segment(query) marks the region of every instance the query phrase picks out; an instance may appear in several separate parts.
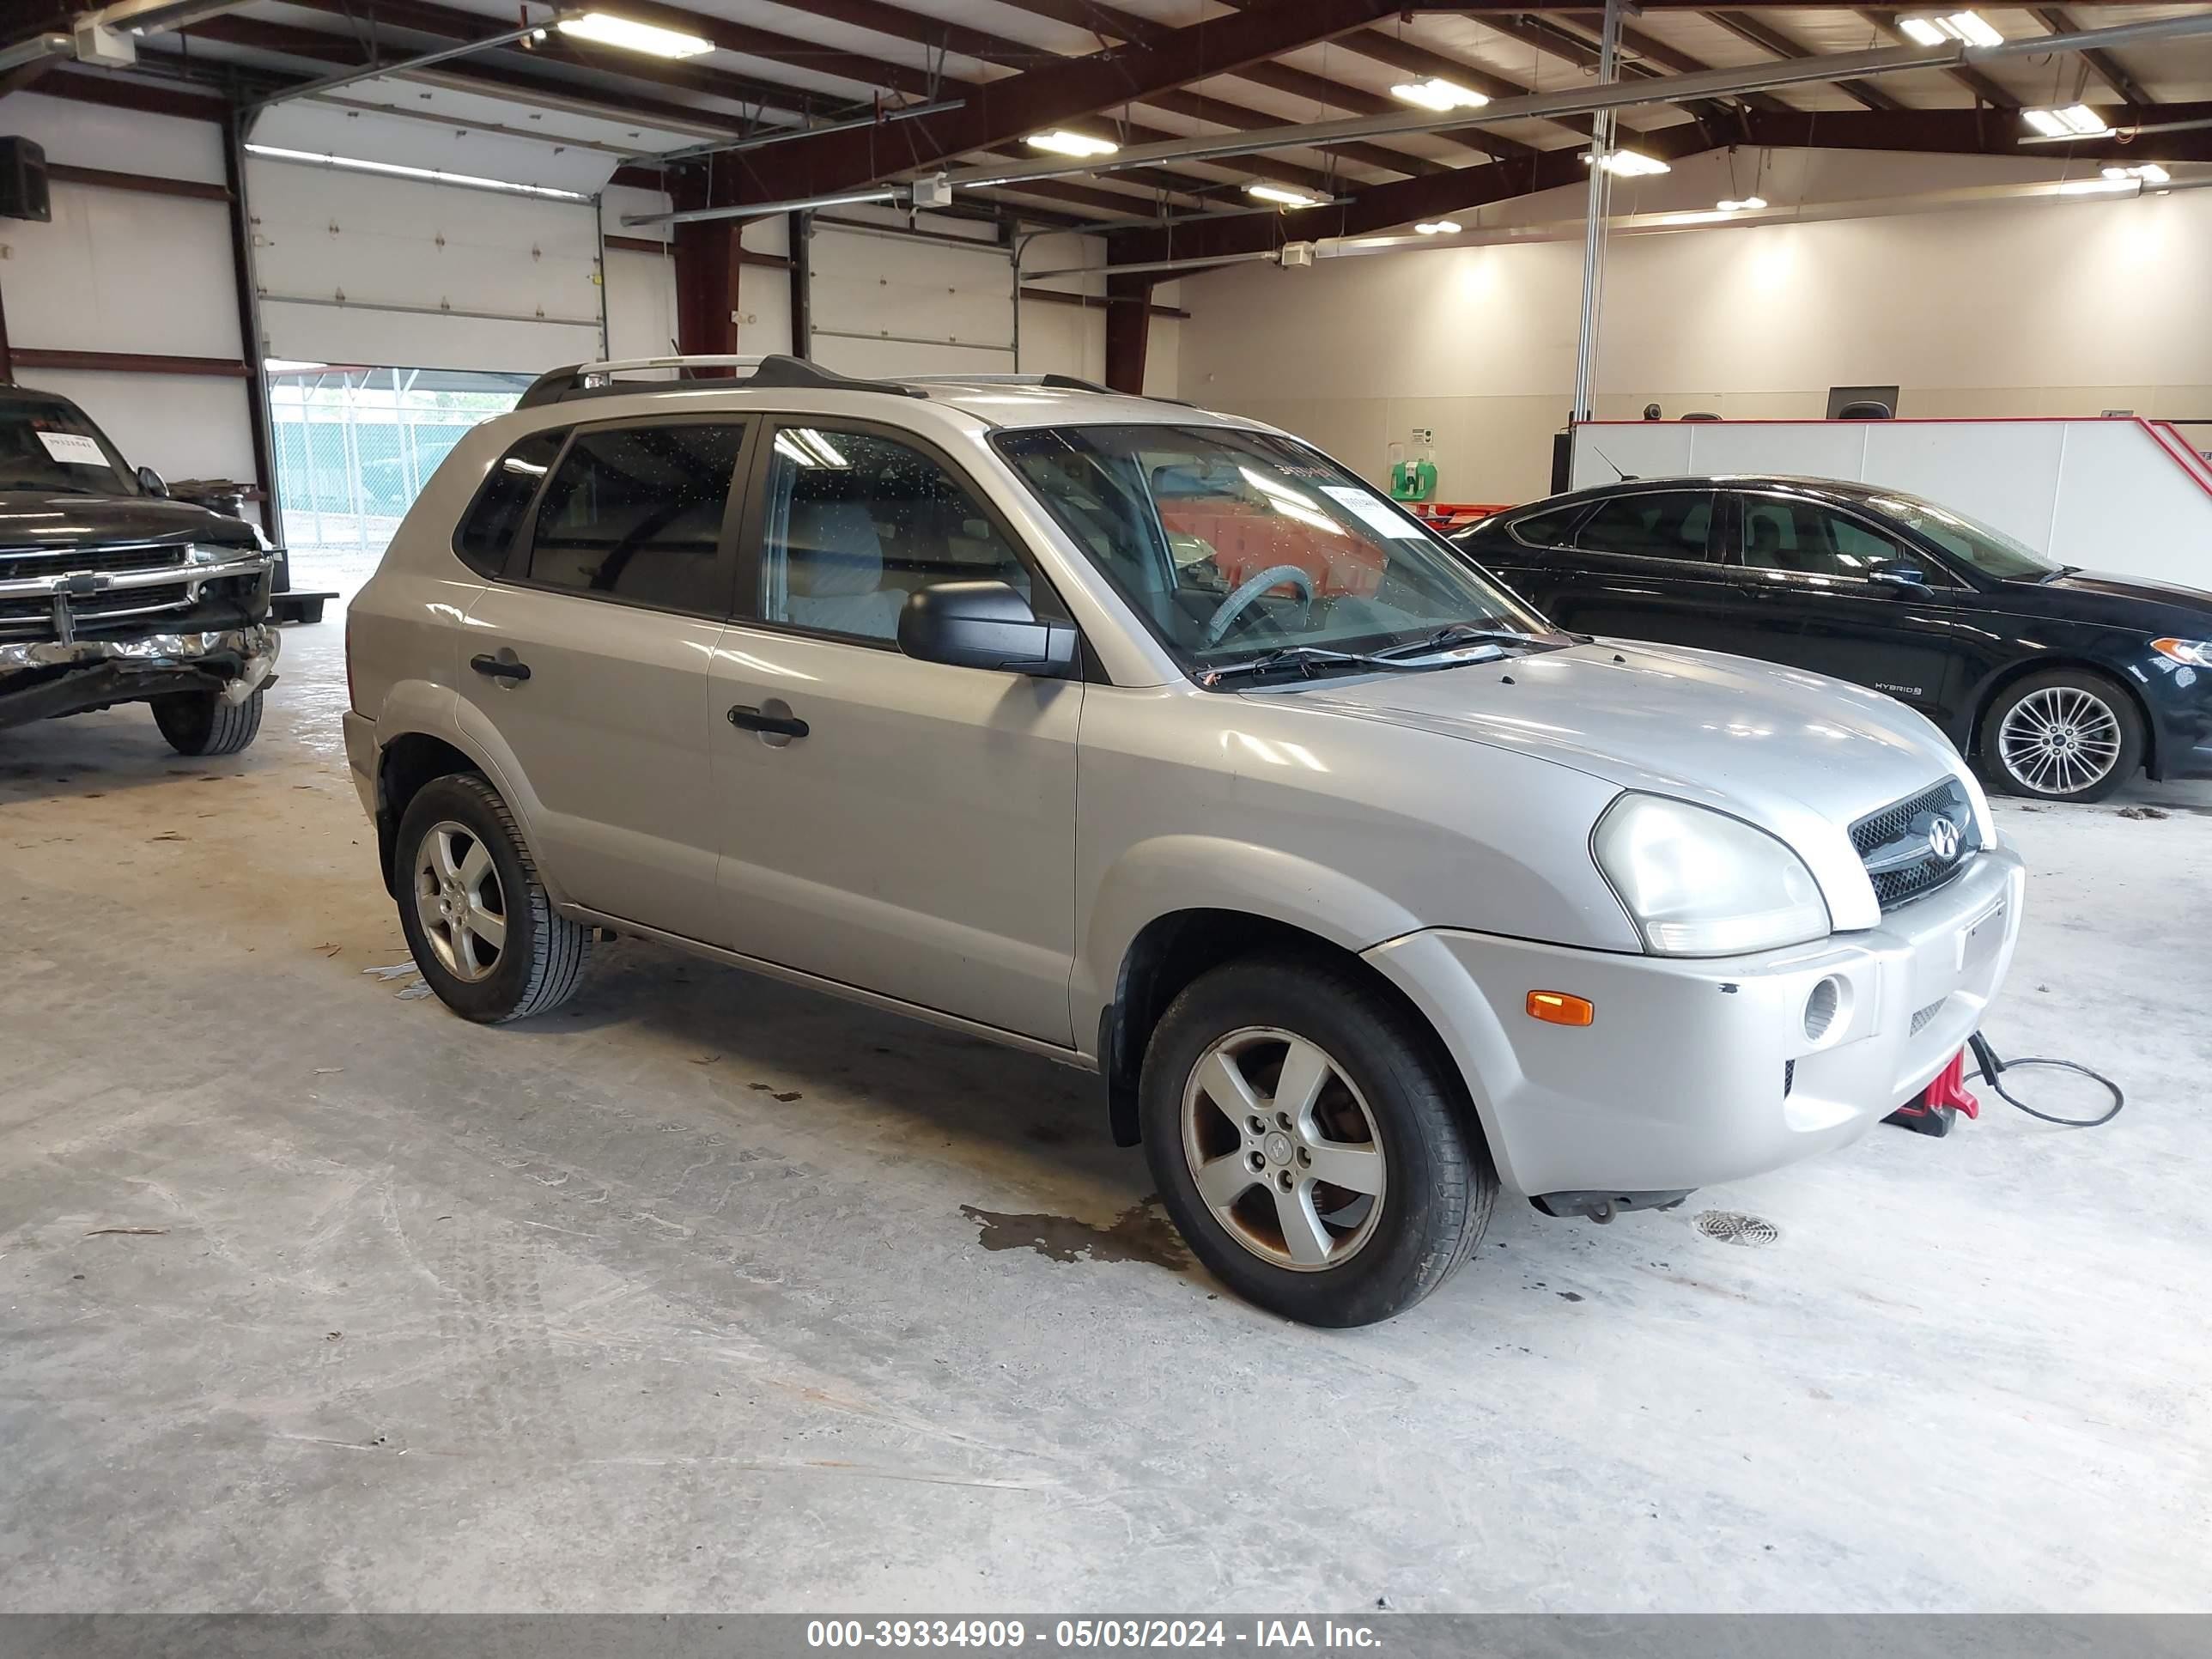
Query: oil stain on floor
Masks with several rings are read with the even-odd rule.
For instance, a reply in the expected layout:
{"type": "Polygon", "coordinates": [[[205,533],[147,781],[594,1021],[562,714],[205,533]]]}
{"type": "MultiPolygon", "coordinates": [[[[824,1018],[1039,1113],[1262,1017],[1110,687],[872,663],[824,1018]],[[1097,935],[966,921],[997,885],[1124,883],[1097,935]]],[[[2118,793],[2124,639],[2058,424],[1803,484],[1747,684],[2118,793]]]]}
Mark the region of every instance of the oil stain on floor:
{"type": "Polygon", "coordinates": [[[1153,1195],[1121,1213],[1110,1224],[1103,1227],[1073,1218],[1043,1213],[1000,1213],[963,1204],[961,1212],[979,1226],[979,1242],[988,1250],[1031,1249],[1055,1261],[1140,1261],[1182,1273],[1192,1266],[1191,1257],[1153,1195]]]}

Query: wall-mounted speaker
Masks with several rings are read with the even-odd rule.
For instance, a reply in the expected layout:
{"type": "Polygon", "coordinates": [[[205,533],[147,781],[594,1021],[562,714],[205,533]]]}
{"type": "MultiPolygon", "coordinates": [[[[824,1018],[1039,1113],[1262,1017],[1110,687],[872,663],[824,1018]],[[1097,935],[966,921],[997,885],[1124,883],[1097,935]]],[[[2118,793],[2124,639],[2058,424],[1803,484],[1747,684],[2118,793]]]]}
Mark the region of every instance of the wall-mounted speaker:
{"type": "Polygon", "coordinates": [[[0,217],[48,222],[52,217],[47,167],[42,146],[27,138],[18,136],[0,138],[0,217]]]}

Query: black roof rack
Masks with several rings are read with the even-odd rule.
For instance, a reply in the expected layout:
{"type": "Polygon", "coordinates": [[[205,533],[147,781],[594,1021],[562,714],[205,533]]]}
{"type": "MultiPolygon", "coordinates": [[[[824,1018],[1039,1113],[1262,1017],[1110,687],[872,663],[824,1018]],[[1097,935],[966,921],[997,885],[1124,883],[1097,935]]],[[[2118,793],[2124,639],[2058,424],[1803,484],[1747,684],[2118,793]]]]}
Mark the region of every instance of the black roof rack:
{"type": "Polygon", "coordinates": [[[870,392],[910,398],[927,395],[919,388],[902,383],[847,376],[798,358],[784,355],[750,356],[696,355],[601,361],[557,368],[538,376],[518,401],[517,410],[554,404],[580,397],[649,390],[649,386],[617,384],[613,378],[618,373],[644,369],[675,369],[680,372],[710,368],[751,370],[743,377],[702,383],[716,386],[870,392]]]}

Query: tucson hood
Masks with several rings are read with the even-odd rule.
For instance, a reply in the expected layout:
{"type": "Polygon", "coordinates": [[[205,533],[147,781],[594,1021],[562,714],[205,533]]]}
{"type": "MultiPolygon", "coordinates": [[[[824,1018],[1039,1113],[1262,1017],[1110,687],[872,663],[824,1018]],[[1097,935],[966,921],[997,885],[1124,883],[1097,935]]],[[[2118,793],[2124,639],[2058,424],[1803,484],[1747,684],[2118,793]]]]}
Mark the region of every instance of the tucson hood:
{"type": "Polygon", "coordinates": [[[1313,684],[1291,693],[1305,707],[1433,731],[1440,735],[1531,753],[1621,787],[1694,801],[1755,823],[1794,848],[1819,879],[1839,927],[1873,926],[1872,896],[1847,830],[1854,821],[1954,775],[1966,781],[1985,843],[1995,838],[1982,794],[1947,738],[1923,718],[1881,694],[1793,669],[1696,649],[1603,641],[1529,657],[1313,684]]]}

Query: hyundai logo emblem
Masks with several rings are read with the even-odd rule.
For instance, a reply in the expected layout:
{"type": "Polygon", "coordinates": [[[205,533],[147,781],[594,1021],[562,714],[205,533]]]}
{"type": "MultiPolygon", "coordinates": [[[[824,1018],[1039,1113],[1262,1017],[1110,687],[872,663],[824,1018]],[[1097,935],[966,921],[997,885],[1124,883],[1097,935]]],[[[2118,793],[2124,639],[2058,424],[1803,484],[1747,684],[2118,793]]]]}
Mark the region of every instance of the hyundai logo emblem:
{"type": "Polygon", "coordinates": [[[1956,859],[1960,854],[1962,843],[1961,831],[1955,823],[1946,818],[1939,818],[1930,826],[1927,839],[1931,854],[1938,860],[1948,863],[1956,859]]]}

